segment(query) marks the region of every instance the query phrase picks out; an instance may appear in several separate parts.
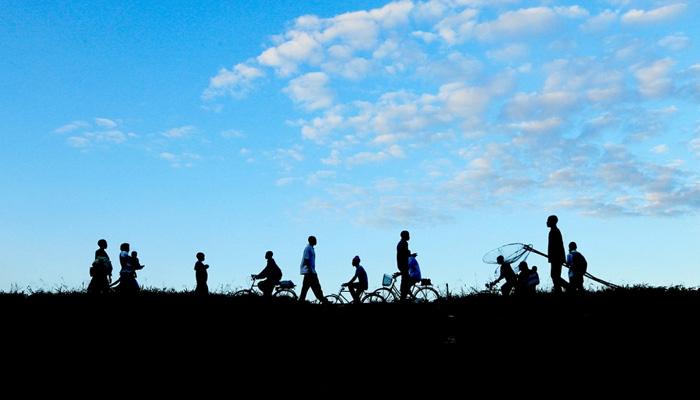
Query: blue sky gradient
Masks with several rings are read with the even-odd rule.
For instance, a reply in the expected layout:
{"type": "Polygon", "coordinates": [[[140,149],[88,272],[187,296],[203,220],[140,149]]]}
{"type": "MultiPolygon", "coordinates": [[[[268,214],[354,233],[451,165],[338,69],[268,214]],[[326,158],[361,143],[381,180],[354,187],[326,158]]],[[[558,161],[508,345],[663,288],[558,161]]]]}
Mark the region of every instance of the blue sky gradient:
{"type": "MultiPolygon", "coordinates": [[[[455,290],[477,288],[493,278],[494,267],[481,263],[483,253],[508,242],[526,242],[546,251],[548,214],[558,214],[565,242],[575,240],[589,261],[589,272],[616,283],[697,286],[700,279],[691,251],[700,243],[700,113],[699,5],[681,1],[521,1],[515,0],[351,1],[276,1],[198,2],[0,2],[0,209],[2,256],[0,263],[0,290],[86,286],[97,239],[108,239],[111,258],[117,259],[119,242],[130,242],[146,268],[138,275],[142,285],[180,289],[194,288],[194,254],[203,250],[210,265],[209,288],[227,290],[246,285],[248,275],[262,270],[265,250],[272,250],[286,277],[300,284],[299,264],[308,234],[316,235],[318,272],[325,291],[332,292],[353,274],[352,257],[359,254],[375,288],[383,273],[395,270],[395,248],[401,230],[408,229],[424,275],[455,290]]],[[[534,255],[528,260],[547,275],[546,261],[534,255]]]]}

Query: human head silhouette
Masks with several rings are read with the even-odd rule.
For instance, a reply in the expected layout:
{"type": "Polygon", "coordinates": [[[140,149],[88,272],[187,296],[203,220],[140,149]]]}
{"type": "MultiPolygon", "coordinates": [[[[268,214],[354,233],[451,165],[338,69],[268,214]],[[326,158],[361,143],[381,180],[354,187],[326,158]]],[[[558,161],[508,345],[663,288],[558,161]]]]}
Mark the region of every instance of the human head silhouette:
{"type": "Polygon", "coordinates": [[[497,264],[503,264],[505,261],[503,256],[501,255],[500,254],[497,258],[497,264]]]}
{"type": "Polygon", "coordinates": [[[569,243],[568,248],[569,246],[569,251],[572,251],[577,250],[577,244],[573,241],[569,243]]]}
{"type": "Polygon", "coordinates": [[[265,254],[265,259],[272,259],[273,255],[273,252],[271,251],[267,251],[265,254]]]}
{"type": "Polygon", "coordinates": [[[550,215],[547,220],[546,225],[547,223],[547,227],[554,227],[557,225],[558,221],[558,217],[555,215],[550,215]]]}
{"type": "Polygon", "coordinates": [[[400,234],[401,239],[408,240],[410,240],[410,235],[408,231],[406,230],[402,230],[400,234]]]}
{"type": "Polygon", "coordinates": [[[102,249],[106,249],[108,246],[107,241],[104,239],[99,239],[97,243],[99,248],[102,249]]]}
{"type": "Polygon", "coordinates": [[[360,257],[356,255],[352,260],[352,265],[356,267],[360,265],[360,257]]]}
{"type": "Polygon", "coordinates": [[[132,251],[131,253],[131,257],[135,257],[134,258],[138,256],[138,255],[137,251],[132,251]]]}
{"type": "Polygon", "coordinates": [[[308,238],[308,242],[311,246],[315,246],[317,244],[317,240],[315,236],[309,236],[308,238]]]}
{"type": "Polygon", "coordinates": [[[120,246],[120,251],[124,251],[128,252],[130,248],[130,247],[129,243],[122,243],[120,246]]]}
{"type": "Polygon", "coordinates": [[[528,265],[526,261],[521,261],[518,266],[519,270],[522,271],[527,271],[528,269],[528,265]]]}
{"type": "Polygon", "coordinates": [[[202,252],[198,252],[196,255],[197,260],[202,261],[206,260],[205,259],[205,254],[202,252]]]}

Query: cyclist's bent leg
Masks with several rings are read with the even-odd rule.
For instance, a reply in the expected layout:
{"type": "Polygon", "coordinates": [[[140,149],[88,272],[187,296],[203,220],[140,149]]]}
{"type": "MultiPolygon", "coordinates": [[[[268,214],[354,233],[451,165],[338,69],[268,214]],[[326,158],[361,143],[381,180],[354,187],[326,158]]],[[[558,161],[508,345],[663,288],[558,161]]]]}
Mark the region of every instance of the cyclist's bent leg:
{"type": "Polygon", "coordinates": [[[351,283],[348,287],[348,288],[353,299],[355,304],[359,304],[360,302],[360,297],[363,291],[359,283],[351,283]]]}
{"type": "Polygon", "coordinates": [[[258,288],[262,291],[264,296],[267,297],[271,297],[274,287],[274,283],[273,283],[269,281],[271,280],[267,279],[258,283],[258,288]]]}

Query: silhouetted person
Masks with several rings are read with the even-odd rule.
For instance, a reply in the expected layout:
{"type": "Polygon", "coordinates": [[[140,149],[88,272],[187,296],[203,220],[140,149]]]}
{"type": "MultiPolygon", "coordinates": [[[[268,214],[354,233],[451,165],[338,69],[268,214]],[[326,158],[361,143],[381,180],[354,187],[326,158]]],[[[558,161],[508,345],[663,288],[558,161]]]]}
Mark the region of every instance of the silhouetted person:
{"type": "Polygon", "coordinates": [[[497,262],[500,266],[500,273],[498,278],[492,282],[486,285],[492,287],[505,278],[505,283],[501,286],[500,290],[502,295],[506,296],[510,295],[511,290],[516,286],[517,282],[517,277],[515,273],[512,268],[511,264],[505,261],[503,256],[499,255],[497,258],[497,262]]]}
{"type": "Polygon", "coordinates": [[[587,270],[587,262],[585,258],[577,249],[577,244],[574,242],[570,242],[568,246],[569,248],[569,253],[567,256],[566,262],[569,269],[569,291],[585,291],[583,286],[584,276],[587,270]]]}
{"type": "Polygon", "coordinates": [[[132,258],[129,254],[130,247],[129,243],[122,243],[120,246],[120,253],[119,257],[121,266],[118,290],[122,293],[128,294],[138,292],[139,288],[136,278],[135,265],[138,265],[139,269],[144,267],[138,264],[138,259],[136,259],[136,264],[133,263],[132,258]]]}
{"type": "Polygon", "coordinates": [[[314,236],[308,236],[308,245],[304,248],[303,258],[300,267],[300,273],[304,276],[299,301],[304,302],[309,288],[311,288],[316,298],[322,303],[326,303],[327,301],[324,297],[316,271],[315,254],[314,246],[318,243],[314,236]]]}
{"type": "Polygon", "coordinates": [[[360,304],[361,300],[360,298],[364,291],[368,290],[368,280],[366,272],[364,268],[360,264],[360,257],[356,255],[352,260],[352,264],[355,268],[355,273],[351,280],[347,282],[342,284],[342,286],[347,286],[350,293],[353,298],[355,304],[360,304]]]}
{"type": "Polygon", "coordinates": [[[265,279],[258,283],[258,287],[263,293],[264,297],[271,297],[273,291],[276,285],[278,285],[282,276],[282,272],[273,258],[273,252],[268,250],[265,254],[265,258],[267,261],[266,265],[262,271],[258,275],[253,274],[251,278],[258,279],[265,279]]]}
{"type": "Polygon", "coordinates": [[[526,261],[521,261],[518,266],[517,283],[516,290],[516,294],[522,295],[526,295],[530,293],[529,287],[529,283],[531,272],[526,261]]]}
{"type": "Polygon", "coordinates": [[[409,257],[415,257],[418,253],[411,253],[408,247],[408,242],[410,239],[410,235],[408,231],[405,230],[400,233],[400,240],[397,246],[397,267],[399,271],[398,273],[401,277],[400,292],[400,300],[405,300],[409,293],[411,288],[416,282],[416,281],[410,278],[409,271],[409,257]]]}
{"type": "Polygon", "coordinates": [[[97,243],[99,248],[95,252],[95,258],[90,269],[91,280],[87,289],[88,293],[92,293],[96,294],[108,292],[111,281],[113,268],[106,250],[108,246],[106,239],[100,239],[97,243]]]}
{"type": "Polygon", "coordinates": [[[196,282],[195,294],[205,296],[209,294],[208,289],[207,281],[208,277],[208,271],[209,265],[204,263],[205,258],[205,254],[199,251],[196,255],[197,260],[194,266],[196,282]]]}
{"type": "Polygon", "coordinates": [[[139,270],[145,267],[145,265],[141,265],[139,260],[137,251],[132,251],[131,254],[131,262],[132,268],[134,271],[134,278],[136,278],[137,277],[136,270],[139,270]]]}
{"type": "Polygon", "coordinates": [[[550,229],[548,240],[548,259],[551,267],[550,274],[553,284],[553,291],[556,293],[561,293],[563,288],[568,289],[568,284],[561,276],[562,265],[566,262],[566,254],[564,249],[563,240],[561,233],[557,226],[558,220],[557,216],[552,215],[547,218],[547,225],[550,229]]]}
{"type": "Polygon", "coordinates": [[[536,293],[536,288],[538,284],[539,286],[540,281],[539,276],[537,271],[538,267],[537,266],[533,266],[530,271],[530,273],[528,281],[528,291],[532,294],[536,293]]]}

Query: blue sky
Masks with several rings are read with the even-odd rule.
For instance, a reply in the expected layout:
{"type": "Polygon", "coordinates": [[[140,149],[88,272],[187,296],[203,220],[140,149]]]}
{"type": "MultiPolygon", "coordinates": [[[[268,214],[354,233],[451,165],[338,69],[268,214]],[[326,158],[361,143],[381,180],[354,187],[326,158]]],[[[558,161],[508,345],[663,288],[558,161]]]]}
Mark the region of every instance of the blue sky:
{"type": "MultiPolygon", "coordinates": [[[[206,252],[212,290],[246,286],[248,275],[263,268],[265,250],[272,250],[286,277],[299,283],[298,266],[308,234],[316,234],[318,271],[325,291],[331,292],[352,275],[351,258],[359,253],[375,287],[383,273],[395,270],[395,246],[401,230],[408,228],[424,274],[456,290],[480,287],[493,277],[493,266],[481,263],[483,253],[508,242],[526,242],[546,251],[546,216],[557,213],[565,242],[575,240],[589,261],[589,272],[616,283],[697,286],[700,278],[692,253],[700,236],[700,58],[697,22],[700,6],[688,1],[490,1],[468,0],[327,2],[278,0],[223,2],[0,2],[0,197],[1,289],[80,287],[89,281],[87,273],[98,238],[108,239],[113,260],[120,242],[130,242],[146,266],[138,279],[147,286],[193,289],[195,252],[206,252]]],[[[546,273],[545,259],[529,258],[546,273]]]]}

